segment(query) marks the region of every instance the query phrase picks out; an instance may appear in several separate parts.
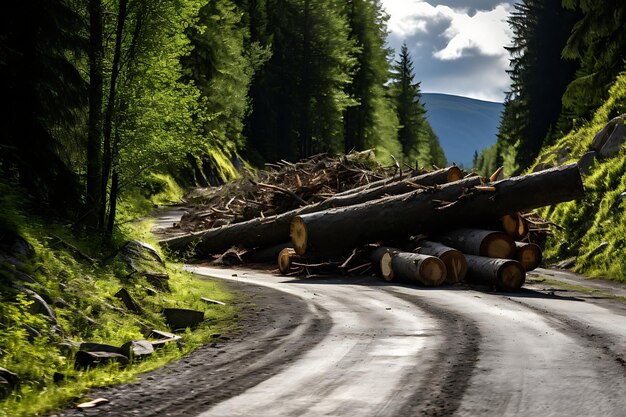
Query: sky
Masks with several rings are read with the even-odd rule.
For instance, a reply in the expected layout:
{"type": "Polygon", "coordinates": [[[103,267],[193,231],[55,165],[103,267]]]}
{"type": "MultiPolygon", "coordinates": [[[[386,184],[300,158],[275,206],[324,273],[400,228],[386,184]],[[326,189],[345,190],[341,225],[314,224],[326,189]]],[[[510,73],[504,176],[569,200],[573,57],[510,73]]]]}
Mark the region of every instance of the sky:
{"type": "Polygon", "coordinates": [[[415,67],[416,81],[421,81],[421,91],[428,93],[446,93],[490,101],[502,102],[510,84],[509,75],[505,72],[509,67],[509,56],[504,47],[511,44],[512,33],[506,21],[513,8],[514,0],[382,0],[383,5],[389,15],[388,28],[390,32],[388,39],[389,46],[398,51],[405,40],[415,67]]]}

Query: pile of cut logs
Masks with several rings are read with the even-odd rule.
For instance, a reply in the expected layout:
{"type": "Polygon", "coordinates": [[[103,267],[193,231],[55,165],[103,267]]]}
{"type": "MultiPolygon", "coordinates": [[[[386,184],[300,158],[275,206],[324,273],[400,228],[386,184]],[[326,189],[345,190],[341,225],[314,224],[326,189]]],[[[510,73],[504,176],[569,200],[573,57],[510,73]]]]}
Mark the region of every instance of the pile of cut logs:
{"type": "MultiPolygon", "coordinates": [[[[541,248],[533,242],[533,231],[545,232],[549,223],[531,214],[522,214],[538,208],[580,198],[585,194],[577,164],[572,164],[536,173],[497,181],[498,171],[489,179],[474,175],[465,175],[455,166],[424,173],[412,172],[379,179],[329,195],[320,200],[269,216],[262,216],[161,241],[162,245],[173,251],[188,251],[191,247],[198,258],[219,257],[216,262],[226,264],[277,262],[282,274],[354,273],[363,274],[375,267],[385,280],[402,280],[430,286],[458,282],[466,278],[484,281],[501,290],[517,290],[524,284],[526,271],[536,268],[541,261],[541,248]]],[[[302,200],[297,190],[281,184],[281,194],[293,193],[302,200]]]]}

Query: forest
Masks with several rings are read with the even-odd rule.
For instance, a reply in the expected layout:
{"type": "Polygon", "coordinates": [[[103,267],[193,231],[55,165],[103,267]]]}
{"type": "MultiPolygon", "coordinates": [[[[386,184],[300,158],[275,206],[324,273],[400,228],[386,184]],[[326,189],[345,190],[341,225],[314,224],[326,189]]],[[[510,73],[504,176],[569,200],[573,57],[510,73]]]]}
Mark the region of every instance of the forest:
{"type": "Polygon", "coordinates": [[[397,58],[386,44],[386,16],[379,1],[262,0],[172,1],[49,0],[8,6],[1,30],[0,90],[11,106],[1,115],[4,128],[0,163],[4,187],[17,185],[35,200],[37,208],[55,217],[67,219],[83,230],[94,230],[111,237],[120,207],[136,193],[153,193],[164,186],[164,175],[185,187],[217,185],[236,177],[243,167],[253,168],[282,159],[292,161],[319,153],[335,153],[374,149],[383,162],[394,159],[412,166],[446,165],[445,156],[427,120],[408,49],[404,45],[397,58]]]}

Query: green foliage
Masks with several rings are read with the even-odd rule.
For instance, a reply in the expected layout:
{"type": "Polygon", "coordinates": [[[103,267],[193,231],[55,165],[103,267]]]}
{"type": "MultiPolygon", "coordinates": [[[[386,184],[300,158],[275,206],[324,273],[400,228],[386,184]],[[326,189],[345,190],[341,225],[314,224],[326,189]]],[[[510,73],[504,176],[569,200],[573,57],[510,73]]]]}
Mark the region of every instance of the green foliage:
{"type": "MultiPolygon", "coordinates": [[[[543,214],[565,229],[557,231],[549,243],[546,257],[550,260],[561,259],[572,256],[577,256],[576,270],[583,273],[626,281],[626,269],[623,261],[626,257],[626,200],[619,197],[621,193],[626,192],[626,151],[622,151],[616,157],[596,162],[590,175],[583,178],[587,196],[581,201],[569,202],[543,210],[543,214]],[[609,243],[609,247],[601,253],[593,256],[588,255],[603,242],[609,243]]],[[[611,118],[626,112],[626,72],[619,76],[609,92],[609,98],[596,112],[592,120],[565,136],[553,146],[544,150],[544,155],[567,146],[571,147],[571,162],[575,161],[589,150],[593,138],[611,118]]]]}
{"type": "Polygon", "coordinates": [[[511,15],[509,22],[513,31],[513,45],[507,48],[511,56],[511,67],[510,73],[512,84],[505,101],[504,110],[498,134],[498,154],[496,159],[501,162],[507,154],[506,172],[512,176],[531,163],[540,151],[549,134],[547,141],[569,130],[571,126],[558,122],[562,107],[561,98],[568,83],[573,79],[577,64],[561,58],[561,51],[578,16],[575,12],[564,10],[558,1],[525,0],[515,5],[515,12],[511,15]],[[561,132],[554,128],[565,129],[561,132]]]}
{"type": "MultiPolygon", "coordinates": [[[[58,321],[64,330],[67,338],[76,342],[85,341],[100,342],[119,346],[129,340],[143,339],[145,328],[168,329],[160,312],[163,307],[191,308],[204,311],[206,320],[198,330],[184,334],[184,344],[171,346],[155,354],[149,359],[121,369],[116,365],[83,371],[74,369],[74,356],[59,348],[60,337],[49,331],[49,322],[45,317],[33,314],[29,308],[31,303],[25,295],[10,296],[11,292],[0,285],[0,365],[18,374],[21,381],[18,390],[0,402],[0,416],[29,416],[69,405],[93,387],[133,381],[138,374],[154,369],[195,349],[210,339],[210,334],[223,332],[235,322],[236,309],[232,305],[233,295],[222,288],[219,283],[198,278],[181,270],[179,266],[168,266],[170,293],[148,293],[145,288],[150,286],[145,278],[129,277],[125,266],[118,263],[103,267],[79,259],[55,238],[49,235],[50,231],[64,238],[82,252],[93,256],[92,243],[75,239],[65,226],[46,223],[45,228],[37,218],[30,217],[28,221],[15,225],[35,248],[36,256],[29,264],[31,275],[39,282],[31,288],[53,300],[62,297],[69,307],[55,309],[58,321]],[[140,303],[144,311],[140,316],[123,310],[123,304],[113,295],[122,287],[126,288],[134,299],[140,303]],[[201,295],[226,302],[225,306],[209,305],[200,301],[201,295]],[[29,337],[24,324],[40,332],[41,336],[29,337]],[[65,375],[65,381],[54,383],[53,378],[55,371],[65,375]]],[[[155,243],[141,227],[148,229],[149,225],[129,227],[130,233],[116,238],[121,241],[136,237],[155,243]]]]}
{"type": "Polygon", "coordinates": [[[400,125],[397,138],[402,147],[402,151],[405,161],[411,165],[414,161],[421,167],[429,167],[434,164],[443,166],[447,164],[444,153],[432,128],[425,117],[426,110],[420,100],[421,95],[419,82],[414,82],[415,77],[413,64],[405,42],[404,42],[398,60],[393,67],[392,80],[390,87],[390,93],[394,101],[400,125]]]}

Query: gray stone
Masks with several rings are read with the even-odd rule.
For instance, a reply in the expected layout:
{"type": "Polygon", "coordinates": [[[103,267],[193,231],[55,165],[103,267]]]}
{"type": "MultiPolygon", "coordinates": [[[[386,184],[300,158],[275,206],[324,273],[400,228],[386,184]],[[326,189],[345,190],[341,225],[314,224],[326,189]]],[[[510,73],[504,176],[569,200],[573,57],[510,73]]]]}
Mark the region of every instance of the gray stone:
{"type": "Polygon", "coordinates": [[[569,258],[555,265],[557,268],[562,269],[568,269],[572,268],[575,264],[576,262],[576,258],[574,257],[570,258],[569,258]]]}
{"type": "Polygon", "coordinates": [[[74,352],[78,351],[80,347],[80,344],[69,340],[67,340],[57,344],[57,346],[59,350],[63,356],[67,357],[71,356],[74,352]]]}
{"type": "Polygon", "coordinates": [[[154,348],[150,341],[144,340],[136,340],[134,341],[130,341],[122,345],[120,349],[124,355],[131,359],[142,359],[151,355],[154,353],[154,348]]]}
{"type": "Polygon", "coordinates": [[[119,299],[124,305],[127,309],[136,313],[141,313],[142,310],[138,303],[136,302],[125,288],[121,288],[114,296],[119,299]]]}
{"type": "Polygon", "coordinates": [[[123,354],[122,349],[116,346],[105,344],[89,342],[84,342],[80,344],[79,350],[87,352],[107,352],[112,353],[123,354]]]}
{"type": "Polygon", "coordinates": [[[621,115],[609,121],[596,135],[592,141],[591,145],[591,149],[599,153],[605,145],[619,123],[623,125],[625,115],[621,115]]]}
{"type": "Polygon", "coordinates": [[[98,351],[89,352],[80,350],[76,353],[75,360],[75,369],[86,369],[91,367],[113,363],[118,363],[121,365],[126,365],[129,363],[129,359],[125,355],[110,352],[98,351]]]}
{"type": "Polygon", "coordinates": [[[28,335],[28,338],[29,342],[33,342],[36,338],[41,337],[41,333],[37,330],[31,326],[27,324],[22,324],[22,326],[26,331],[28,335]]]}
{"type": "Polygon", "coordinates": [[[154,349],[158,349],[167,346],[170,342],[174,342],[178,344],[182,341],[181,337],[172,333],[156,330],[152,330],[148,336],[150,338],[155,338],[159,340],[154,341],[150,341],[150,342],[154,349]]]}
{"type": "Polygon", "coordinates": [[[620,194],[618,198],[619,200],[620,201],[624,201],[622,200],[626,199],[626,192],[624,192],[620,194]]]}
{"type": "Polygon", "coordinates": [[[164,273],[160,273],[146,272],[142,274],[150,284],[162,291],[170,291],[168,280],[169,280],[169,276],[164,273]]]}
{"type": "Polygon", "coordinates": [[[625,139],[625,130],[623,116],[621,116],[618,121],[599,153],[600,157],[605,158],[610,158],[615,156],[622,150],[625,139]]]}
{"type": "Polygon", "coordinates": [[[597,255],[601,253],[606,250],[609,246],[610,244],[607,242],[603,242],[599,245],[588,254],[588,257],[592,257],[597,255]]]}
{"type": "Polygon", "coordinates": [[[578,164],[579,169],[582,174],[587,175],[591,172],[591,169],[595,163],[596,159],[596,151],[591,151],[586,153],[579,159],[578,164]]]}
{"type": "Polygon", "coordinates": [[[120,250],[119,255],[125,261],[135,270],[140,273],[147,271],[160,271],[165,269],[165,263],[154,247],[147,243],[135,240],[129,242],[120,250]],[[154,265],[158,265],[160,267],[154,269],[146,268],[150,266],[154,267],[154,265]]]}
{"type": "Polygon", "coordinates": [[[25,239],[15,232],[10,230],[0,230],[0,250],[10,255],[15,256],[24,260],[32,258],[35,254],[34,248],[25,239]]]}
{"type": "Polygon", "coordinates": [[[190,328],[194,328],[204,320],[204,312],[200,311],[186,309],[172,308],[167,308],[163,310],[166,320],[166,321],[172,330],[183,330],[188,327],[190,328]]]}
{"type": "Polygon", "coordinates": [[[70,308],[69,304],[62,298],[61,297],[57,297],[56,299],[55,297],[54,303],[53,303],[56,308],[70,308]]]}

